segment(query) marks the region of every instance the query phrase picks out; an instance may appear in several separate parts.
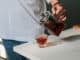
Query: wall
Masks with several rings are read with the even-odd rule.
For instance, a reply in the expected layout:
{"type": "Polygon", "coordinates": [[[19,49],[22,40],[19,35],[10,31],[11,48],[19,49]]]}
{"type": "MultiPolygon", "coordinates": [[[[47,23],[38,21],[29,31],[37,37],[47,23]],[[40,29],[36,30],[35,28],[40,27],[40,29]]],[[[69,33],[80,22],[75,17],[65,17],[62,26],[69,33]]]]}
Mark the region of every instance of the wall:
{"type": "Polygon", "coordinates": [[[71,27],[76,24],[80,24],[80,0],[61,0],[62,5],[64,5],[64,6],[67,10],[68,14],[68,18],[66,22],[67,26],[65,27],[67,28],[71,27]]]}

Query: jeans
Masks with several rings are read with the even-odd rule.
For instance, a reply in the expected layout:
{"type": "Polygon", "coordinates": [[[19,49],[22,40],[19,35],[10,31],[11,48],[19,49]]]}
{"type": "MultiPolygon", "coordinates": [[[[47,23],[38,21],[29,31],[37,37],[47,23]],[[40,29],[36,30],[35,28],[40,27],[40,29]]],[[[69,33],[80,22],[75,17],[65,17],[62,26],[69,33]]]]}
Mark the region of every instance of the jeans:
{"type": "Polygon", "coordinates": [[[3,39],[3,44],[6,50],[6,52],[8,56],[8,60],[29,60],[29,59],[22,56],[13,51],[13,47],[14,47],[23,43],[24,43],[26,42],[22,42],[13,40],[9,40],[3,39]]]}

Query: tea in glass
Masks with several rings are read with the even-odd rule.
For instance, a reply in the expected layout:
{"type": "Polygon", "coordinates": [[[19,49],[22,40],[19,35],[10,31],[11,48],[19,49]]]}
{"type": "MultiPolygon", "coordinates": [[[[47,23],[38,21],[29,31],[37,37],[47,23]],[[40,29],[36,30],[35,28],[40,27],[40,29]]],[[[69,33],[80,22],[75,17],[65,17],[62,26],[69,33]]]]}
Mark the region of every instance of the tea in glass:
{"type": "Polygon", "coordinates": [[[40,48],[42,48],[46,47],[47,44],[47,40],[48,36],[46,35],[40,35],[36,38],[37,44],[38,44],[40,48]]]}

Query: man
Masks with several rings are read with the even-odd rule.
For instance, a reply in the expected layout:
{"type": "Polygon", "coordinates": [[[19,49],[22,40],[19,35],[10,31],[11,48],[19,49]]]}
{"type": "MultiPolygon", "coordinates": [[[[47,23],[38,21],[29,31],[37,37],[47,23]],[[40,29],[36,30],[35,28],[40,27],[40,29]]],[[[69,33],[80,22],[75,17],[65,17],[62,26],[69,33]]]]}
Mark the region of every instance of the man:
{"type": "MultiPolygon", "coordinates": [[[[0,2],[0,9],[1,7],[0,12],[1,12],[0,15],[1,13],[0,18],[0,35],[2,39],[3,37],[3,43],[5,46],[7,52],[8,58],[8,60],[25,60],[25,58],[23,58],[23,57],[19,55],[14,52],[13,51],[13,47],[20,44],[27,42],[33,41],[35,40],[35,36],[38,35],[43,34],[45,29],[46,28],[44,28],[39,24],[40,20],[40,13],[45,12],[46,10],[46,0],[13,0],[5,1],[4,3],[4,0],[0,2]]],[[[50,0],[50,1],[48,0],[49,4],[50,2],[52,6],[52,11],[53,15],[56,14],[56,16],[59,20],[64,21],[66,18],[65,14],[65,10],[58,0],[50,0]]]]}

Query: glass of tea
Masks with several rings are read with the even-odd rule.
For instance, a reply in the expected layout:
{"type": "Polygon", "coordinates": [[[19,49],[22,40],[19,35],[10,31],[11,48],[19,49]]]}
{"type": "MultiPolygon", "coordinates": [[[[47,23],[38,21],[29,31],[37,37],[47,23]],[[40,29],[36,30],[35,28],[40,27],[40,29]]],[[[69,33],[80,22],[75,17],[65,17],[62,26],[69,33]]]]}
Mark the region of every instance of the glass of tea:
{"type": "Polygon", "coordinates": [[[45,34],[41,34],[43,35],[40,35],[36,37],[36,41],[40,48],[43,48],[47,46],[47,42],[48,36],[45,34]]]}

